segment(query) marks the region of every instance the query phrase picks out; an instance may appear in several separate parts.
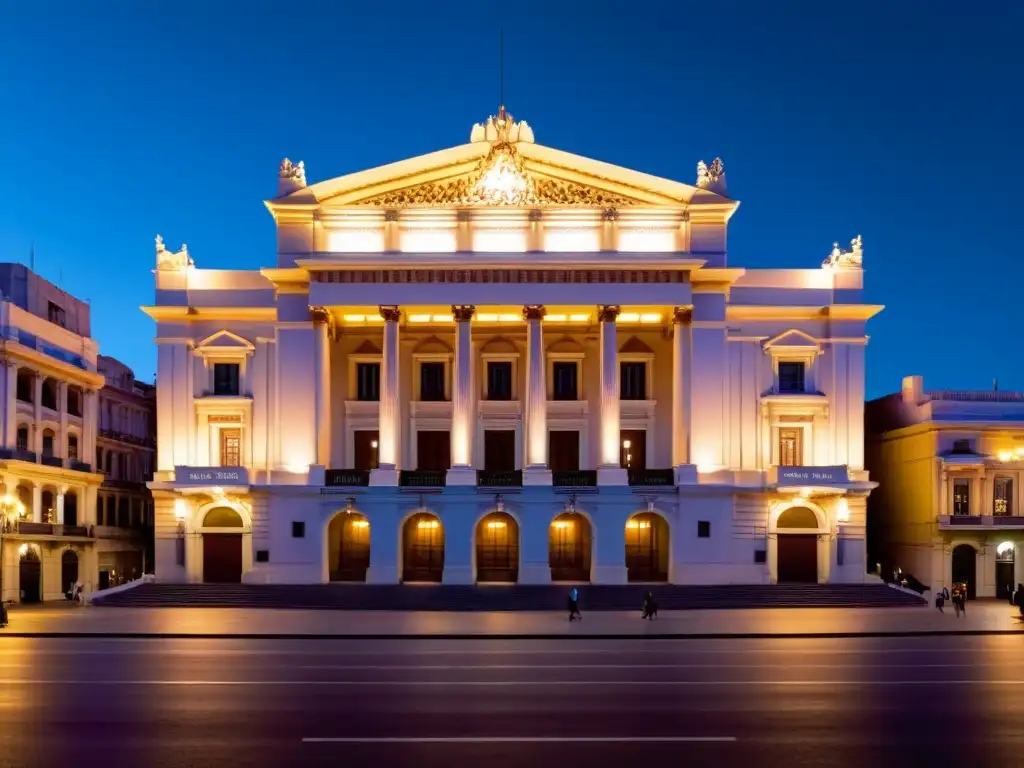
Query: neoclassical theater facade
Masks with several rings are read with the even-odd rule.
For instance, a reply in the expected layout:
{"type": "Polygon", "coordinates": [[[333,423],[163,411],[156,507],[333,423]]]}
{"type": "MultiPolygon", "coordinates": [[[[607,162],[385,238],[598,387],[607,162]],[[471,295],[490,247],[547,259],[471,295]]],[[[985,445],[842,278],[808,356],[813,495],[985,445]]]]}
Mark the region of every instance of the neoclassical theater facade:
{"type": "Polygon", "coordinates": [[[861,238],[809,268],[744,270],[727,259],[727,226],[739,204],[728,195],[722,162],[699,163],[694,185],[648,175],[537,144],[530,126],[500,109],[459,146],[309,185],[302,163],[282,163],[276,197],[266,203],[277,229],[277,264],[245,272],[197,268],[185,246],[173,251],[156,239],[156,302],[144,310],[158,322],[158,468],[154,480],[157,581],[279,583],[358,582],[689,583],[860,582],[866,580],[865,505],[873,484],[864,468],[865,323],[882,308],[863,303],[861,238]]]}

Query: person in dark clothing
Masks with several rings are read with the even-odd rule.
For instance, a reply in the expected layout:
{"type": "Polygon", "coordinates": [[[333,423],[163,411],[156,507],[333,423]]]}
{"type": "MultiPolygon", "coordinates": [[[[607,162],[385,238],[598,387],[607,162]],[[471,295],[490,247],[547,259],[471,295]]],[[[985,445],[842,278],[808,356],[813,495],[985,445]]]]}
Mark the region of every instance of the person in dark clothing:
{"type": "Polygon", "coordinates": [[[6,627],[8,623],[8,618],[6,606],[0,599],[0,628],[6,627]]]}
{"type": "Polygon", "coordinates": [[[656,601],[654,599],[652,594],[649,590],[645,595],[643,608],[642,619],[653,620],[657,615],[658,610],[656,601]]]}
{"type": "Polygon", "coordinates": [[[1018,583],[1016,591],[1013,597],[1013,603],[1017,606],[1020,616],[1024,619],[1024,584],[1018,583]]]}
{"type": "Polygon", "coordinates": [[[582,616],[579,610],[578,601],[578,592],[576,588],[573,588],[569,594],[568,603],[569,621],[577,620],[581,620],[582,616]]]}

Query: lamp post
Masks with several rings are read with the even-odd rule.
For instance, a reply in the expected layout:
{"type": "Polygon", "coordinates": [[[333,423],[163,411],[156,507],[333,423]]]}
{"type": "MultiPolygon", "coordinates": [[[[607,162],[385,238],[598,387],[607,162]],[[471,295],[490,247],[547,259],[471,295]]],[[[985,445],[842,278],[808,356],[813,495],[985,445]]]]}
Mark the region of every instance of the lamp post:
{"type": "Polygon", "coordinates": [[[11,523],[25,516],[25,507],[19,500],[8,494],[0,499],[0,605],[5,602],[3,598],[4,592],[4,536],[11,523]]]}

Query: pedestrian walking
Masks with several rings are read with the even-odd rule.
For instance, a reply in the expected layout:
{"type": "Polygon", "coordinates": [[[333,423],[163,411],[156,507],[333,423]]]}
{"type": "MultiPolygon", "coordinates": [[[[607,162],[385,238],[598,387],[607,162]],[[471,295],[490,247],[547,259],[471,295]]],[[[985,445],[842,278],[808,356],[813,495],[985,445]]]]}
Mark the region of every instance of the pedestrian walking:
{"type": "Polygon", "coordinates": [[[642,619],[652,620],[656,617],[658,610],[657,604],[653,597],[652,593],[649,590],[645,595],[643,608],[642,619]]]}
{"type": "Polygon", "coordinates": [[[1017,606],[1020,616],[1024,619],[1024,584],[1018,582],[1016,591],[1013,596],[1013,603],[1017,606]]]}
{"type": "Polygon", "coordinates": [[[569,621],[582,620],[582,616],[579,610],[578,601],[578,592],[576,588],[572,588],[569,594],[568,603],[569,621]]]}

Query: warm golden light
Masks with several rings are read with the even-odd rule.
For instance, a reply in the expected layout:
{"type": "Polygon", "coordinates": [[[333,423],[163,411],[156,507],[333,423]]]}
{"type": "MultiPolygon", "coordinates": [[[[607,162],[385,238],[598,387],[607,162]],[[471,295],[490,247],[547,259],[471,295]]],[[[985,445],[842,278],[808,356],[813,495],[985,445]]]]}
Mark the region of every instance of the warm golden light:
{"type": "Polygon", "coordinates": [[[590,314],[571,314],[568,319],[572,322],[588,322],[590,318],[590,314]]]}
{"type": "Polygon", "coordinates": [[[849,522],[850,517],[849,507],[846,498],[839,498],[837,505],[837,520],[840,522],[849,522]]]}
{"type": "Polygon", "coordinates": [[[637,313],[620,313],[617,318],[616,322],[621,323],[636,323],[640,321],[640,315],[637,313]]]}
{"type": "Polygon", "coordinates": [[[364,519],[357,520],[352,520],[350,525],[354,528],[364,529],[369,527],[369,521],[364,519]]]}
{"type": "Polygon", "coordinates": [[[456,251],[456,230],[449,228],[410,228],[402,231],[400,237],[400,247],[402,252],[431,253],[447,253],[456,251]]]}
{"type": "Polygon", "coordinates": [[[431,321],[431,315],[427,314],[417,314],[415,315],[410,315],[408,319],[410,323],[426,323],[431,321]]]}
{"type": "Polygon", "coordinates": [[[476,185],[476,193],[487,202],[507,204],[516,204],[525,196],[529,189],[529,185],[526,179],[519,171],[511,155],[505,150],[496,155],[490,167],[479,180],[476,185]]]}
{"type": "Polygon", "coordinates": [[[628,440],[623,440],[622,443],[623,447],[628,450],[631,446],[631,441],[627,439],[628,440]]]}
{"type": "Polygon", "coordinates": [[[340,229],[331,231],[328,235],[329,243],[329,249],[334,252],[358,253],[365,252],[380,252],[384,250],[384,234],[383,229],[340,229]]]}
{"type": "Polygon", "coordinates": [[[566,314],[549,314],[551,315],[546,315],[543,319],[544,322],[566,322],[568,318],[566,314]]]}
{"type": "Polygon", "coordinates": [[[177,521],[184,521],[187,515],[187,507],[184,499],[179,498],[175,500],[174,507],[174,514],[177,521]]]}
{"type": "Polygon", "coordinates": [[[343,315],[343,321],[349,324],[374,323],[383,322],[383,318],[378,315],[348,314],[343,315]]]}
{"type": "Polygon", "coordinates": [[[572,527],[573,525],[572,521],[557,520],[553,522],[553,526],[557,529],[566,529],[572,527]]]}
{"type": "Polygon", "coordinates": [[[644,313],[640,315],[640,323],[657,323],[661,321],[661,315],[657,313],[644,313]]]}
{"type": "Polygon", "coordinates": [[[506,527],[506,522],[498,520],[493,520],[488,522],[487,527],[490,529],[498,529],[506,527]]]}
{"type": "Polygon", "coordinates": [[[439,527],[439,521],[435,520],[420,520],[416,526],[420,529],[435,529],[439,527]]]}
{"type": "Polygon", "coordinates": [[[640,521],[636,520],[631,520],[627,522],[627,528],[632,529],[645,529],[650,528],[650,522],[643,520],[640,521]]]}
{"type": "Polygon", "coordinates": [[[1014,453],[1010,451],[999,451],[998,456],[999,460],[1005,462],[1011,461],[1014,457],[1014,453]]]}
{"type": "Polygon", "coordinates": [[[519,323],[523,321],[522,315],[514,314],[477,313],[474,318],[475,322],[484,323],[519,323]]]}

